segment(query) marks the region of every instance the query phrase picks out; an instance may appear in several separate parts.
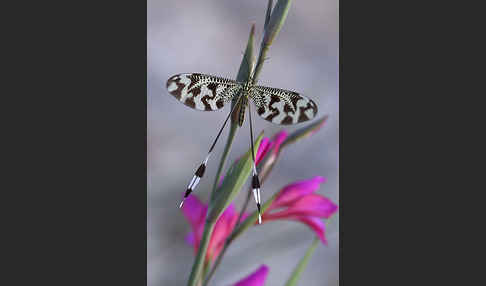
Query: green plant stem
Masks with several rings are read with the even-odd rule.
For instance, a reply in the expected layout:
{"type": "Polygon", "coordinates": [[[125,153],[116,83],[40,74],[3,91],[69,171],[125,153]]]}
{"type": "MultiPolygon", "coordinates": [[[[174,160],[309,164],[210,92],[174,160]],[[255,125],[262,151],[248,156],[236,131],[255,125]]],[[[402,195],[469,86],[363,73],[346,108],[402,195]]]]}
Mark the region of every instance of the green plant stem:
{"type": "MultiPolygon", "coordinates": [[[[207,274],[206,279],[203,285],[203,286],[207,286],[209,282],[219,265],[226,251],[233,240],[229,238],[233,237],[230,235],[228,239],[226,240],[223,248],[216,260],[208,275],[207,274]]],[[[239,215],[234,229],[236,229],[239,225],[241,221],[244,212],[248,206],[251,196],[251,190],[250,190],[243,205],[242,209],[239,215]]]]}
{"type": "Polygon", "coordinates": [[[294,270],[291,275],[285,286],[293,286],[297,285],[297,283],[302,273],[306,267],[320,240],[316,237],[306,252],[304,256],[294,270]]]}
{"type": "MultiPolygon", "coordinates": [[[[201,275],[205,257],[210,238],[217,220],[216,216],[214,219],[208,220],[207,218],[204,228],[203,234],[196,258],[192,268],[188,282],[188,286],[194,286],[202,281],[201,275]]],[[[215,195],[218,185],[220,177],[237,131],[239,126],[234,118],[238,111],[239,110],[235,110],[231,119],[230,132],[226,142],[225,148],[221,158],[214,182],[213,190],[210,195],[209,203],[216,197],[215,195]]],[[[244,82],[249,77],[253,60],[253,49],[254,23],[251,28],[247,46],[243,59],[238,72],[237,80],[244,82]]],[[[232,107],[238,102],[235,97],[232,101],[232,107]]]]}
{"type": "MultiPolygon", "coordinates": [[[[205,258],[209,242],[218,217],[210,218],[209,220],[207,216],[202,238],[195,261],[192,268],[188,283],[189,286],[193,286],[200,285],[203,279],[201,276],[205,258]]],[[[237,131],[238,129],[238,125],[236,121],[238,110],[234,110],[231,120],[230,131],[219,165],[214,182],[213,190],[210,195],[209,205],[211,205],[212,200],[217,196],[215,194],[218,187],[220,177],[237,131]]],[[[254,61],[253,52],[253,42],[255,26],[254,23],[251,27],[245,54],[240,65],[237,77],[237,81],[244,82],[249,78],[254,61]]],[[[237,98],[233,98],[231,108],[238,102],[237,98]]]]}
{"type": "MultiPolygon", "coordinates": [[[[232,241],[231,236],[230,235],[229,237],[225,242],[224,246],[219,255],[216,259],[210,271],[206,277],[205,281],[203,285],[203,286],[207,286],[209,282],[216,270],[220,264],[225,253],[232,241]]],[[[239,225],[242,215],[241,216],[241,212],[240,215],[237,221],[237,223],[235,227],[239,225]]],[[[249,195],[245,203],[247,206],[249,201],[250,196],[249,195]]]]}
{"type": "Polygon", "coordinates": [[[265,19],[264,30],[266,30],[269,22],[270,20],[271,12],[273,5],[273,0],[269,0],[267,4],[267,7],[265,19]]]}
{"type": "MultiPolygon", "coordinates": [[[[196,284],[202,278],[200,278],[207,250],[212,232],[216,223],[216,219],[212,221],[206,220],[203,234],[198,251],[195,261],[192,268],[188,283],[189,286],[195,286],[196,284]]],[[[220,176],[229,152],[231,148],[232,143],[235,137],[237,128],[238,128],[237,124],[231,124],[230,134],[228,136],[224,151],[222,155],[213,188],[213,193],[212,191],[210,197],[210,201],[214,196],[215,191],[217,188],[220,176]]]]}
{"type": "Polygon", "coordinates": [[[227,243],[225,243],[224,247],[217,258],[213,266],[210,271],[206,277],[205,282],[204,280],[203,286],[207,286],[210,280],[214,274],[216,269],[217,269],[221,261],[223,256],[225,253],[227,249],[229,244],[227,243]]]}
{"type": "Polygon", "coordinates": [[[216,223],[211,221],[206,221],[203,234],[195,261],[192,268],[188,283],[189,286],[196,286],[202,271],[205,258],[210,239],[213,230],[216,223]]]}
{"type": "Polygon", "coordinates": [[[253,77],[253,82],[255,85],[258,81],[258,77],[263,66],[263,63],[265,59],[269,46],[264,44],[262,41],[258,58],[253,77]]]}
{"type": "MultiPolygon", "coordinates": [[[[265,60],[266,55],[270,45],[264,42],[264,38],[262,38],[262,42],[261,42],[259,54],[254,72],[253,77],[253,82],[255,85],[258,81],[258,77],[263,66],[263,64],[265,60]]],[[[266,32],[267,34],[267,29],[271,14],[272,7],[273,5],[273,1],[269,0],[268,3],[266,11],[265,20],[264,31],[264,37],[266,32]]]]}
{"type": "MultiPolygon", "coordinates": [[[[216,259],[210,271],[206,277],[206,279],[203,285],[203,286],[207,286],[209,282],[219,265],[225,253],[229,246],[232,242],[234,238],[233,233],[236,228],[240,225],[243,215],[247,208],[252,195],[251,191],[251,187],[247,192],[247,196],[239,214],[235,227],[233,228],[233,232],[229,235],[219,255],[216,259]]],[[[261,184],[262,186],[264,182],[267,176],[261,178],[261,184]]],[[[269,172],[266,172],[268,176],[269,172]]],[[[260,173],[260,170],[257,171],[260,173]]]]}
{"type": "MultiPolygon", "coordinates": [[[[278,34],[281,26],[285,20],[290,1],[277,2],[277,10],[281,12],[283,7],[287,7],[284,13],[277,13],[277,19],[280,17],[280,22],[278,27],[270,29],[269,27],[271,20],[271,13],[273,1],[269,0],[265,16],[264,37],[261,42],[259,55],[253,74],[253,84],[257,83],[259,75],[263,65],[268,50],[274,37],[278,34]],[[265,34],[269,32],[269,28],[272,35],[270,39],[266,39],[265,34]]],[[[206,221],[202,240],[189,280],[189,286],[195,286],[200,276],[209,240],[217,218],[212,221],[206,221]]],[[[238,73],[237,80],[243,81],[247,79],[251,73],[253,58],[253,45],[254,25],[252,25],[246,52],[238,73]]],[[[219,166],[210,200],[214,197],[225,162],[238,127],[236,121],[236,116],[233,116],[231,122],[231,129],[221,161],[219,166]]],[[[207,277],[204,284],[207,284],[218,266],[226,250],[232,241],[240,233],[232,233],[227,240],[223,249],[207,277]]],[[[249,195],[247,201],[240,215],[244,212],[248,205],[249,195]]],[[[241,216],[239,216],[236,226],[240,225],[241,216]]],[[[271,201],[266,204],[267,208],[271,201]]],[[[240,110],[234,110],[238,113],[240,110]]],[[[274,195],[271,200],[275,199],[274,195]]],[[[235,104],[234,99],[232,104],[235,104]]]]}

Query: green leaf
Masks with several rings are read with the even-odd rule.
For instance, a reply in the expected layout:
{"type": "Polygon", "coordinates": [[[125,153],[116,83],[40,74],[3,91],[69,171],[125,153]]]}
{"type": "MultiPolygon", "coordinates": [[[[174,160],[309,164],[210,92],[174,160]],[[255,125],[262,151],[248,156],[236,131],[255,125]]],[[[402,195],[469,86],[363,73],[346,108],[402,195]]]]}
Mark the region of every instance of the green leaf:
{"type": "Polygon", "coordinates": [[[253,68],[255,62],[254,49],[254,42],[255,24],[253,23],[251,27],[251,28],[248,40],[246,50],[239,69],[236,80],[240,82],[244,82],[248,79],[253,68]]]}
{"type": "Polygon", "coordinates": [[[293,286],[297,285],[297,283],[303,271],[306,267],[320,240],[316,237],[306,252],[304,256],[294,270],[291,275],[285,286],[293,286]]]}
{"type": "Polygon", "coordinates": [[[290,0],[279,0],[276,4],[271,14],[270,19],[267,26],[266,25],[265,33],[263,41],[264,45],[270,46],[275,38],[278,34],[285,21],[292,1],[290,0]]]}
{"type": "MultiPolygon", "coordinates": [[[[241,157],[235,166],[231,168],[231,170],[225,178],[220,189],[216,193],[214,199],[210,200],[207,219],[209,221],[215,221],[227,207],[238,193],[248,178],[251,172],[253,164],[251,148],[250,148],[243,157],[241,157]]],[[[263,137],[263,132],[261,132],[254,144],[255,151],[257,150],[263,137]]]]}
{"type": "MultiPolygon", "coordinates": [[[[254,48],[254,42],[255,24],[252,24],[244,56],[240,65],[236,80],[240,82],[246,81],[249,77],[255,63],[254,48]]],[[[218,168],[213,186],[213,190],[212,193],[216,193],[220,175],[223,169],[226,159],[239,126],[237,123],[239,115],[239,106],[233,112],[231,119],[230,130],[225,148],[223,152],[221,161],[218,168]]],[[[231,111],[238,100],[238,96],[235,96],[232,100],[231,107],[231,111]]]]}
{"type": "Polygon", "coordinates": [[[306,138],[310,136],[319,130],[324,124],[328,118],[327,114],[320,119],[304,127],[297,130],[288,136],[284,142],[282,143],[281,148],[284,148],[286,145],[294,143],[304,138],[306,138]]]}
{"type": "Polygon", "coordinates": [[[265,19],[264,30],[266,30],[270,19],[272,9],[273,5],[273,0],[269,0],[267,6],[266,14],[265,19]]]}
{"type": "MultiPolygon", "coordinates": [[[[236,81],[241,82],[245,82],[249,79],[250,75],[253,71],[255,64],[254,46],[254,42],[255,24],[253,23],[251,27],[249,36],[246,48],[236,79],[236,81]]],[[[231,126],[232,132],[237,129],[238,123],[237,125],[241,103],[234,111],[231,117],[231,126]]],[[[235,96],[232,100],[231,108],[233,108],[237,101],[240,96],[235,96]]]]}

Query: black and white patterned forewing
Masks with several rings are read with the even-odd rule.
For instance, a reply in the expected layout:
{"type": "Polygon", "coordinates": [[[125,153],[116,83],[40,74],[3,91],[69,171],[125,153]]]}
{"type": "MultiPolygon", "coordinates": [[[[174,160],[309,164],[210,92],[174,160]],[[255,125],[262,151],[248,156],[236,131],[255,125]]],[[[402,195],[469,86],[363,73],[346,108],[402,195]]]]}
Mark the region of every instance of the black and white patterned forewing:
{"type": "Polygon", "coordinates": [[[317,113],[317,105],[310,99],[295,92],[281,89],[261,86],[253,86],[250,91],[250,97],[254,102],[257,108],[257,113],[264,119],[276,124],[288,125],[303,122],[311,119],[315,117],[317,113]]]}
{"type": "Polygon", "coordinates": [[[230,101],[240,90],[242,86],[235,81],[214,76],[196,73],[187,73],[183,74],[177,74],[168,79],[166,86],[170,94],[186,105],[197,110],[212,111],[222,108],[226,102],[230,101]]]}

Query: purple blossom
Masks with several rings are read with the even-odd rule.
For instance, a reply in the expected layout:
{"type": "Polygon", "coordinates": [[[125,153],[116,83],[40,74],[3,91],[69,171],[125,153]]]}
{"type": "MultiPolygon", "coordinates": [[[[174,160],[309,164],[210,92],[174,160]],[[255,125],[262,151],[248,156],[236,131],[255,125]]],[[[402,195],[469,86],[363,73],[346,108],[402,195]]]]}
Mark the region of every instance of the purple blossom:
{"type": "Polygon", "coordinates": [[[261,142],[259,147],[255,156],[255,161],[257,165],[258,165],[268,152],[270,152],[272,156],[276,156],[279,152],[281,144],[283,143],[288,136],[288,135],[287,131],[283,130],[278,133],[270,140],[267,138],[263,138],[262,142],[261,142]]]}
{"type": "Polygon", "coordinates": [[[327,244],[325,236],[325,226],[322,218],[329,218],[337,211],[338,206],[329,199],[321,195],[313,193],[319,188],[320,184],[326,181],[324,177],[317,176],[311,179],[300,181],[288,185],[281,190],[275,199],[265,212],[263,216],[263,222],[267,222],[273,220],[292,220],[302,222],[311,228],[319,237],[323,244],[327,244]]]}
{"type": "Polygon", "coordinates": [[[265,282],[269,269],[266,265],[262,265],[255,271],[232,286],[263,286],[265,282]]]}
{"type": "MultiPolygon", "coordinates": [[[[186,237],[185,241],[193,247],[196,254],[202,237],[204,228],[204,223],[208,207],[207,205],[202,203],[195,195],[191,195],[186,200],[182,208],[183,214],[189,222],[191,226],[191,232],[186,237]]],[[[206,255],[206,260],[214,260],[220,253],[224,245],[226,239],[232,231],[236,224],[239,214],[235,210],[234,205],[230,204],[229,206],[218,219],[214,228],[209,244],[206,255]]],[[[248,216],[245,214],[242,218],[243,220],[248,216]]]]}

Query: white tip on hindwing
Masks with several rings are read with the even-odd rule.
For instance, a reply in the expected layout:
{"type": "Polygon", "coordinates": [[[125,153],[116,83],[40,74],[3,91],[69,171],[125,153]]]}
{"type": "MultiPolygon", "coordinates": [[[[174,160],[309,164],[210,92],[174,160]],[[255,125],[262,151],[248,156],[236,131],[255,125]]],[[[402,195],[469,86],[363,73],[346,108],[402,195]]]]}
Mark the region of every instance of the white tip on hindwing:
{"type": "Polygon", "coordinates": [[[206,157],[204,161],[204,165],[206,165],[211,154],[210,152],[206,157]]]}
{"type": "Polygon", "coordinates": [[[192,180],[190,182],[187,187],[187,189],[192,189],[192,187],[195,182],[197,177],[195,176],[193,176],[192,180]]]}
{"type": "Polygon", "coordinates": [[[258,197],[258,193],[257,189],[253,189],[253,195],[256,203],[259,203],[258,197]]]}

